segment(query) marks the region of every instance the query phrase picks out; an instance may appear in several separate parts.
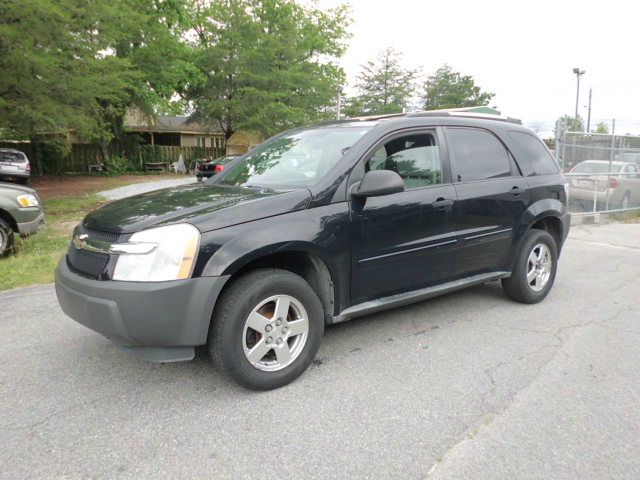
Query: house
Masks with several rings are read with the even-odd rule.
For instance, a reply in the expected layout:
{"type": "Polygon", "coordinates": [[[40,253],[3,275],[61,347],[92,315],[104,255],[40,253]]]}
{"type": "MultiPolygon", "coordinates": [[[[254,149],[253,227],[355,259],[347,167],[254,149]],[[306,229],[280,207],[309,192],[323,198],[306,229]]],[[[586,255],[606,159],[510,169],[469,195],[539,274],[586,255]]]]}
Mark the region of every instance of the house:
{"type": "Polygon", "coordinates": [[[226,155],[240,155],[245,153],[252,149],[264,140],[260,137],[251,133],[243,131],[237,131],[226,141],[226,155]]]}
{"type": "Polygon", "coordinates": [[[224,134],[219,126],[209,124],[205,125],[197,122],[190,122],[189,117],[183,116],[159,115],[152,118],[135,111],[129,111],[124,119],[124,126],[127,131],[138,134],[143,139],[143,143],[150,145],[190,147],[205,147],[224,148],[225,142],[224,134]]]}

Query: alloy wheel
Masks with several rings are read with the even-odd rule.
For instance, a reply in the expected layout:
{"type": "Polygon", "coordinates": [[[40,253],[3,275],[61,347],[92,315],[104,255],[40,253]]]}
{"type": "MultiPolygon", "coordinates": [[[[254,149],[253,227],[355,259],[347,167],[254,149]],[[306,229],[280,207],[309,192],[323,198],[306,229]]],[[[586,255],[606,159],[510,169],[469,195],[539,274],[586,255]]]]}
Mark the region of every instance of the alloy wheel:
{"type": "Polygon", "coordinates": [[[542,243],[538,243],[533,248],[528,258],[527,273],[527,282],[533,291],[538,292],[544,289],[550,279],[552,268],[552,256],[549,247],[542,243]]]}
{"type": "Polygon", "coordinates": [[[309,333],[309,322],[307,312],[299,300],[287,295],[274,295],[260,302],[252,311],[245,322],[242,339],[244,355],[254,368],[264,371],[279,371],[292,364],[304,349],[309,333]]]}

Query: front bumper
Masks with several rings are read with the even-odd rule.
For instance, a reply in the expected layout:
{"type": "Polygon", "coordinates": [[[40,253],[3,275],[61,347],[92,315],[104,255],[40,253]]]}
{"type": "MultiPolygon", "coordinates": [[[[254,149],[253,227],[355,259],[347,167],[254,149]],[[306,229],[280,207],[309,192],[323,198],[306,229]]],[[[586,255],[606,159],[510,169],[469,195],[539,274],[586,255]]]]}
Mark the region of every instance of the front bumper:
{"type": "Polygon", "coordinates": [[[218,296],[229,277],[206,277],[166,282],[128,282],[92,280],[71,272],[64,257],[56,270],[55,288],[59,303],[66,314],[79,323],[103,335],[127,350],[141,355],[149,360],[163,362],[193,358],[193,347],[206,343],[213,308],[218,296]]]}
{"type": "Polygon", "coordinates": [[[39,215],[34,219],[29,221],[19,222],[17,224],[19,234],[23,237],[29,236],[34,234],[44,225],[45,217],[44,213],[41,209],[39,215]]]}

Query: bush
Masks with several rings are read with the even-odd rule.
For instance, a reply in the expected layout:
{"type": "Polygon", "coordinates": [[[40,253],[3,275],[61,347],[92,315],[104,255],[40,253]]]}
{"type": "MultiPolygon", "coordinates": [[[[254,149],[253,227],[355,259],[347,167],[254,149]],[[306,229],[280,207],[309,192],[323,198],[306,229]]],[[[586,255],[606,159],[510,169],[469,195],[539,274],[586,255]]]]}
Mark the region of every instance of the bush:
{"type": "Polygon", "coordinates": [[[136,172],[141,170],[138,163],[124,157],[118,156],[112,156],[106,164],[106,173],[109,175],[119,175],[131,172],[136,172]]]}

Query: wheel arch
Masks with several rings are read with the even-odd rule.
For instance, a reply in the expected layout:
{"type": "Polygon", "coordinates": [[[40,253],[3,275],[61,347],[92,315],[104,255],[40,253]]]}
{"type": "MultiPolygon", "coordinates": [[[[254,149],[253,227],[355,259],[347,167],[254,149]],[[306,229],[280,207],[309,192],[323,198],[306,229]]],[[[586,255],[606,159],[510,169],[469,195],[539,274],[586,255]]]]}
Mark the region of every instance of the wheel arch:
{"type": "Polygon", "coordinates": [[[522,222],[520,226],[517,241],[514,245],[513,254],[510,258],[514,259],[509,266],[510,270],[513,270],[513,261],[515,261],[515,256],[520,249],[523,241],[527,232],[534,228],[546,231],[553,237],[556,242],[559,256],[565,239],[567,235],[568,223],[563,222],[563,218],[566,216],[564,204],[558,200],[552,199],[545,199],[531,205],[524,214],[522,222]]]}
{"type": "Polygon", "coordinates": [[[7,211],[1,208],[0,209],[0,219],[2,219],[6,221],[11,227],[15,233],[18,233],[18,227],[17,223],[11,214],[7,211]]]}
{"type": "Polygon", "coordinates": [[[335,314],[336,297],[339,290],[335,284],[337,276],[331,269],[331,263],[326,259],[310,245],[291,244],[289,245],[273,245],[250,252],[236,259],[225,267],[221,274],[230,277],[224,288],[228,288],[235,279],[251,271],[262,268],[276,268],[288,271],[304,278],[318,296],[323,306],[325,314],[325,323],[329,323],[335,314]]]}

